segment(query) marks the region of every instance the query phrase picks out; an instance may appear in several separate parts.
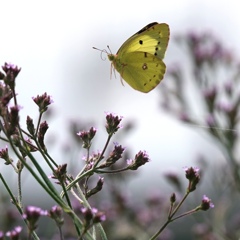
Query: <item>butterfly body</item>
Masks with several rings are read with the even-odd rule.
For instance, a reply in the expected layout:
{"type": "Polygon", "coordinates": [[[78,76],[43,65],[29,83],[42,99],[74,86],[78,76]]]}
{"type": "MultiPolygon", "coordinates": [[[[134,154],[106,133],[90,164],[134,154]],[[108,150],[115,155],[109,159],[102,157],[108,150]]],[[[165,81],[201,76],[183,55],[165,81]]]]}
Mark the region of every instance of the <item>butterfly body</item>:
{"type": "Polygon", "coordinates": [[[125,41],[116,54],[108,54],[108,59],[112,62],[112,66],[120,73],[122,79],[124,79],[130,86],[139,91],[146,93],[150,91],[156,87],[160,82],[162,80],[165,73],[166,67],[162,60],[165,54],[169,39],[169,29],[168,25],[163,23],[161,24],[155,22],[150,24],[149,24],[131,37],[126,41],[125,41]]]}

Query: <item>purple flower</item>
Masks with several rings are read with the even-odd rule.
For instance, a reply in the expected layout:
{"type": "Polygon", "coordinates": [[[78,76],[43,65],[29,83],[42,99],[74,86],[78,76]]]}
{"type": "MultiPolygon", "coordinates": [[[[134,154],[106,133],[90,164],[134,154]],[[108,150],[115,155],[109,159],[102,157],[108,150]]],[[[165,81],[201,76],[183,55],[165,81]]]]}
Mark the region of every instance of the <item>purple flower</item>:
{"type": "Polygon", "coordinates": [[[39,108],[39,112],[42,113],[46,111],[47,111],[49,105],[53,103],[52,97],[45,92],[45,93],[40,96],[41,95],[37,95],[37,97],[32,97],[33,101],[37,104],[39,108]]]}
{"type": "Polygon", "coordinates": [[[11,159],[10,159],[8,152],[8,146],[6,146],[6,147],[0,150],[0,158],[4,159],[5,160],[5,164],[7,165],[12,164],[10,163],[14,161],[11,159]]]}
{"type": "Polygon", "coordinates": [[[103,168],[108,167],[112,165],[121,158],[122,158],[122,155],[125,150],[125,147],[121,147],[123,146],[118,144],[119,143],[114,143],[114,148],[112,152],[110,152],[109,156],[106,161],[99,166],[99,168],[103,168]]]}
{"type": "Polygon", "coordinates": [[[102,190],[103,185],[104,183],[104,179],[103,177],[99,177],[98,181],[95,187],[92,189],[88,191],[87,192],[86,197],[88,198],[93,195],[102,190]]]}
{"type": "Polygon", "coordinates": [[[194,168],[192,167],[188,168],[190,167],[184,167],[184,169],[186,173],[186,178],[190,180],[195,178],[199,173],[199,168],[195,167],[194,168]]]}
{"type": "Polygon", "coordinates": [[[212,200],[210,199],[205,195],[203,195],[202,203],[201,204],[200,209],[204,211],[208,210],[210,208],[214,208],[214,204],[210,201],[212,200]]]}
{"type": "Polygon", "coordinates": [[[36,229],[37,227],[37,222],[40,216],[45,216],[47,215],[47,211],[45,211],[38,207],[33,206],[29,206],[25,209],[25,213],[23,214],[23,218],[27,220],[28,222],[28,226],[30,231],[32,231],[36,229]]]}
{"type": "Polygon", "coordinates": [[[194,191],[196,188],[196,186],[199,182],[200,181],[199,168],[195,167],[196,168],[190,167],[191,168],[185,167],[184,169],[186,173],[186,177],[189,181],[188,190],[190,192],[194,191]]]}
{"type": "Polygon", "coordinates": [[[118,131],[118,129],[122,127],[120,124],[121,121],[123,117],[122,116],[118,116],[112,113],[106,113],[106,127],[105,125],[108,134],[111,135],[112,135],[118,131]]]}
{"type": "Polygon", "coordinates": [[[57,207],[56,205],[52,207],[50,211],[48,211],[48,216],[49,216],[53,219],[54,219],[57,225],[59,226],[63,225],[64,222],[63,213],[62,209],[58,206],[57,207]]]}
{"type": "Polygon", "coordinates": [[[21,69],[22,68],[18,68],[16,65],[9,63],[5,63],[4,66],[2,66],[3,71],[5,72],[6,76],[1,76],[1,78],[3,77],[5,84],[9,86],[11,90],[13,90],[15,86],[15,80],[21,69]]]}
{"type": "Polygon", "coordinates": [[[84,225],[86,229],[90,228],[93,225],[97,223],[102,222],[106,220],[106,215],[102,212],[98,211],[98,209],[94,208],[82,208],[81,211],[83,213],[84,219],[84,225]]]}
{"type": "Polygon", "coordinates": [[[128,169],[132,170],[136,170],[141,166],[150,161],[150,159],[147,153],[145,152],[147,151],[139,151],[139,153],[135,155],[135,159],[134,160],[128,159],[127,162],[128,166],[129,164],[128,169]]]}
{"type": "Polygon", "coordinates": [[[98,211],[95,215],[93,219],[93,223],[96,224],[94,223],[99,223],[105,221],[106,219],[106,215],[102,212],[98,211]]]}
{"type": "Polygon", "coordinates": [[[53,175],[49,177],[51,178],[59,180],[60,181],[56,183],[61,183],[65,181],[67,173],[67,164],[62,164],[64,165],[58,165],[58,167],[53,171],[53,175]]]}
{"type": "Polygon", "coordinates": [[[3,71],[4,71],[7,75],[9,71],[13,72],[15,77],[17,76],[21,69],[22,68],[18,68],[17,65],[11,63],[7,63],[5,62],[4,66],[2,66],[3,71]]]}
{"type": "Polygon", "coordinates": [[[20,226],[15,227],[12,231],[8,231],[6,234],[6,236],[11,238],[12,240],[16,240],[20,239],[19,236],[20,238],[20,234],[22,230],[22,227],[20,226]]]}
{"type": "Polygon", "coordinates": [[[83,148],[89,149],[91,145],[91,141],[95,135],[97,131],[97,129],[93,127],[91,127],[89,131],[82,131],[77,133],[77,134],[81,139],[83,142],[83,148]]]}

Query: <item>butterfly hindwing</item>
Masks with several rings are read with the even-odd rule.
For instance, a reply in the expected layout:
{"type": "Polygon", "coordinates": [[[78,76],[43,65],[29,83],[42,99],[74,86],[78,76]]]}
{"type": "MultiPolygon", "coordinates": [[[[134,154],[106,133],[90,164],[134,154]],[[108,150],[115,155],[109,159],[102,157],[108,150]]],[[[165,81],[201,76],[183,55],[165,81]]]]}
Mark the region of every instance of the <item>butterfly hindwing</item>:
{"type": "Polygon", "coordinates": [[[122,59],[123,62],[127,62],[127,64],[121,68],[119,72],[121,76],[130,86],[139,91],[147,93],[156,87],[164,77],[166,67],[162,60],[151,54],[142,52],[131,52],[125,54],[122,59]]]}

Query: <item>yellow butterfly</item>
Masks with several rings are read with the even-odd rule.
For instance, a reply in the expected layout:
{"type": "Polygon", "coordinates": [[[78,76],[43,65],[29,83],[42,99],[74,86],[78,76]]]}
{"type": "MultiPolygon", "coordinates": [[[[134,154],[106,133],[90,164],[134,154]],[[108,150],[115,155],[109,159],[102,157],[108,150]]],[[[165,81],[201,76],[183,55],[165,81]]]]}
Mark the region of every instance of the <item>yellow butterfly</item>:
{"type": "Polygon", "coordinates": [[[166,67],[163,61],[166,49],[168,45],[170,32],[168,24],[154,22],[149,24],[143,28],[127,40],[125,41],[116,54],[108,54],[108,59],[112,62],[112,66],[119,72],[121,76],[121,80],[123,79],[133,88],[141,92],[147,93],[155,88],[160,82],[163,78],[166,70],[166,67]]]}

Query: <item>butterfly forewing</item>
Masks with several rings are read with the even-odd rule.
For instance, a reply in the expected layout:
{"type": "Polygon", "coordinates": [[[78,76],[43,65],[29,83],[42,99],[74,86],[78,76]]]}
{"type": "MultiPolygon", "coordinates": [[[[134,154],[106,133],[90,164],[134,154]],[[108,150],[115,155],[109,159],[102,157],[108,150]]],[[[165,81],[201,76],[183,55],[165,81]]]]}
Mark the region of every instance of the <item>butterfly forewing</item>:
{"type": "Polygon", "coordinates": [[[131,37],[120,47],[117,54],[120,59],[123,54],[124,54],[128,52],[134,52],[138,51],[143,52],[147,52],[152,54],[161,59],[163,59],[165,54],[169,39],[169,27],[168,25],[164,23],[160,24],[156,23],[152,23],[150,24],[149,24],[131,37]]]}

